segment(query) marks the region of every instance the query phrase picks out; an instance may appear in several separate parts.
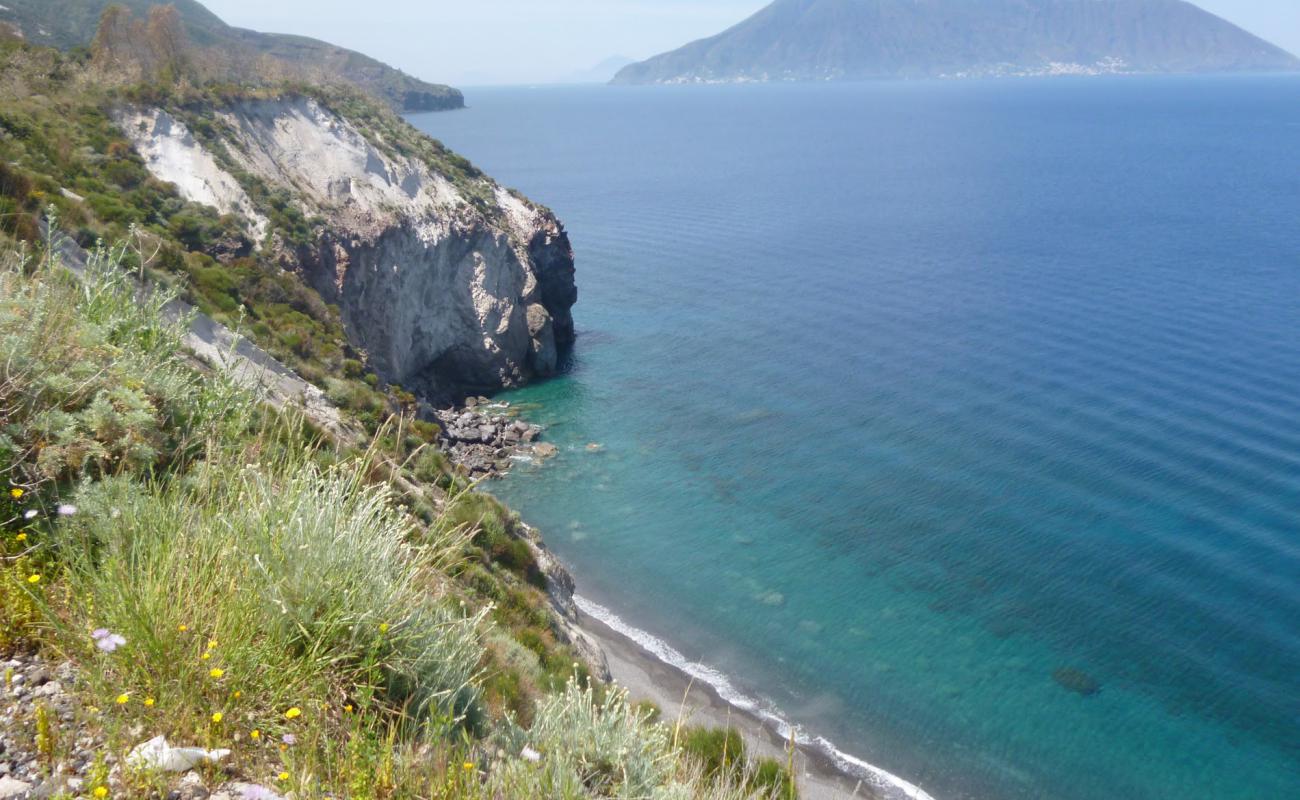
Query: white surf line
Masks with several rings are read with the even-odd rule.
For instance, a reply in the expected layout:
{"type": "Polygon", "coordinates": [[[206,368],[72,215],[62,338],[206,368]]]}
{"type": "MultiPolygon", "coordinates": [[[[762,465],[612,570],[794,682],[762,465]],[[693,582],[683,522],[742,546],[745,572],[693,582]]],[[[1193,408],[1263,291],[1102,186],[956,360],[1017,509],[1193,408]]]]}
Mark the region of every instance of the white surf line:
{"type": "Polygon", "coordinates": [[[725,674],[712,667],[690,660],[666,642],[650,633],[629,625],[609,609],[576,594],[573,599],[578,609],[634,642],[659,660],[710,686],[729,704],[756,715],[774,726],[783,738],[789,739],[793,732],[796,743],[821,751],[847,773],[871,781],[880,788],[891,790],[905,800],[936,800],[931,795],[903,778],[838,749],[826,737],[810,737],[799,727],[790,723],[775,711],[736,689],[725,674]]]}

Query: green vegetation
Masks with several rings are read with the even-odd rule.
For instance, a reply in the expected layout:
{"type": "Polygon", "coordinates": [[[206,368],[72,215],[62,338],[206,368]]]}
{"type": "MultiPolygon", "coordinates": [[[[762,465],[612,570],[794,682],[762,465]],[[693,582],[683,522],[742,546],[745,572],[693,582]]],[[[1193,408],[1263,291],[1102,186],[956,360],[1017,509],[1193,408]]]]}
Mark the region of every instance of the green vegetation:
{"type": "MultiPolygon", "coordinates": [[[[400,111],[426,111],[459,108],[464,104],[462,93],[448,86],[427,83],[362,54],[310,38],[278,34],[267,34],[232,28],[196,0],[170,0],[180,27],[198,52],[194,66],[201,67],[210,79],[249,81],[266,77],[354,87],[400,111]]],[[[127,18],[145,19],[159,4],[152,0],[13,0],[0,9],[0,29],[10,26],[21,31],[26,42],[68,50],[90,47],[101,27],[101,17],[110,8],[117,5],[127,18]]]]}
{"type": "MultiPolygon", "coordinates": [[[[129,272],[131,247],[99,249],[80,280],[61,270],[48,245],[34,256],[16,250],[0,268],[0,457],[7,479],[0,547],[0,644],[39,645],[71,660],[85,677],[82,726],[97,729],[108,743],[98,762],[105,765],[151,735],[231,750],[235,773],[308,797],[493,798],[508,797],[789,798],[785,775],[748,761],[729,740],[719,760],[707,734],[677,734],[622,694],[596,684],[554,638],[536,563],[506,510],[486,496],[460,490],[426,521],[405,509],[411,499],[379,464],[386,449],[376,445],[363,452],[318,437],[293,411],[275,412],[224,374],[203,374],[181,348],[182,325],[163,314],[168,292],[141,295],[129,272]]],[[[75,735],[38,707],[34,746],[53,762],[63,741],[75,735]]],[[[120,776],[119,792],[140,797],[167,788],[165,776],[127,771],[120,776]]],[[[404,481],[417,481],[409,468],[398,467],[404,481]]]]}
{"type": "Polygon", "coordinates": [[[713,779],[730,775],[743,775],[743,783],[752,790],[780,798],[792,798],[796,796],[795,787],[788,770],[780,763],[768,757],[753,761],[747,754],[744,742],[740,734],[734,729],[695,728],[685,732],[680,743],[683,750],[698,762],[705,777],[713,779]]]}
{"type": "MultiPolygon", "coordinates": [[[[144,266],[151,280],[176,289],[182,297],[225,324],[245,329],[263,348],[319,386],[374,434],[392,416],[413,406],[395,387],[379,387],[376,379],[367,380],[364,356],[349,346],[338,312],[298,278],[283,268],[270,248],[256,253],[237,219],[180,199],[172,185],[155,180],[111,118],[111,109],[125,100],[159,103],[187,121],[198,136],[212,140],[214,152],[222,152],[211,109],[247,97],[276,96],[290,90],[158,82],[107,90],[96,82],[97,68],[90,54],[61,55],[54,51],[12,42],[0,45],[0,240],[39,242],[39,217],[50,204],[78,243],[89,248],[98,240],[130,242],[123,259],[132,270],[144,266]]],[[[320,221],[307,219],[286,192],[271,190],[251,176],[232,170],[272,223],[271,236],[291,248],[312,242],[320,221]]],[[[393,114],[343,90],[319,90],[322,97],[351,98],[349,108],[370,108],[369,115],[395,126],[404,124],[393,114]]]]}

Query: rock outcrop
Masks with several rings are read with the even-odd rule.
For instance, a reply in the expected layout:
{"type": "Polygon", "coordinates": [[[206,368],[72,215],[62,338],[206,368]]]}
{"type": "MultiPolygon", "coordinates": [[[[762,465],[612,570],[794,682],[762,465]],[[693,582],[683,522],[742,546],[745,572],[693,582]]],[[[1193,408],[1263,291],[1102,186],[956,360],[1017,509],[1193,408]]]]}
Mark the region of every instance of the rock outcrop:
{"type": "Polygon", "coordinates": [[[236,101],[205,113],[213,139],[200,140],[173,114],[154,108],[121,109],[116,120],[158,179],[174,183],[185,198],[245,218],[250,237],[260,240],[272,210],[258,207],[246,185],[251,179],[288,198],[304,218],[318,220],[308,241],[289,241],[273,233],[262,247],[339,308],[348,336],[380,377],[436,402],[517,385],[555,372],[575,333],[570,309],[577,299],[572,248],[562,224],[549,212],[474,171],[448,174],[384,132],[346,118],[308,96],[236,101]]]}

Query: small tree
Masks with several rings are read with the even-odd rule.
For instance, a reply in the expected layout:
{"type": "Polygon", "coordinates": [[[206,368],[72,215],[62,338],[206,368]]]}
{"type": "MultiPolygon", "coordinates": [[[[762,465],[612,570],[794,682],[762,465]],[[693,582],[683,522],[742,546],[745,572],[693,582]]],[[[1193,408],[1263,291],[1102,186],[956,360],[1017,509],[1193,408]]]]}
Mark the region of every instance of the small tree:
{"type": "Polygon", "coordinates": [[[145,20],[134,19],[129,9],[118,4],[108,6],[101,16],[99,27],[91,46],[92,57],[101,70],[128,81],[143,78],[166,83],[175,83],[188,75],[190,63],[190,49],[181,15],[173,5],[158,5],[151,8],[145,20]]]}
{"type": "Polygon", "coordinates": [[[101,15],[99,25],[91,46],[92,56],[99,65],[110,68],[121,66],[132,49],[133,31],[133,22],[130,10],[119,4],[112,4],[105,8],[101,15]]]}
{"type": "Polygon", "coordinates": [[[174,83],[186,74],[189,48],[183,22],[175,5],[154,5],[150,10],[145,28],[145,41],[151,56],[153,76],[163,82],[174,83]]]}

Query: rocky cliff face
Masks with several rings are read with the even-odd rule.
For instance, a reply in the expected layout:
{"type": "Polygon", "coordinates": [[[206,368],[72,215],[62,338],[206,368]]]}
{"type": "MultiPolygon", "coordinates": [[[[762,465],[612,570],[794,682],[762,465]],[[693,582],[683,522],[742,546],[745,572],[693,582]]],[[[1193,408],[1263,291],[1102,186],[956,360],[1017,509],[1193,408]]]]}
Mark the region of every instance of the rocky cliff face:
{"type": "Polygon", "coordinates": [[[262,250],[298,273],[329,302],[338,305],[349,337],[381,378],[436,400],[512,386],[556,372],[561,353],[575,338],[570,308],[577,300],[572,249],[562,225],[551,213],[475,172],[452,174],[418,156],[387,132],[345,118],[313,98],[236,101],[209,113],[209,138],[201,142],[179,118],[157,108],[123,108],[116,119],[158,179],[174,183],[186,198],[245,218],[250,237],[260,240],[269,225],[270,210],[258,207],[249,179],[285,193],[305,217],[320,219],[308,241],[291,242],[274,234],[263,240],[262,250]]]}

